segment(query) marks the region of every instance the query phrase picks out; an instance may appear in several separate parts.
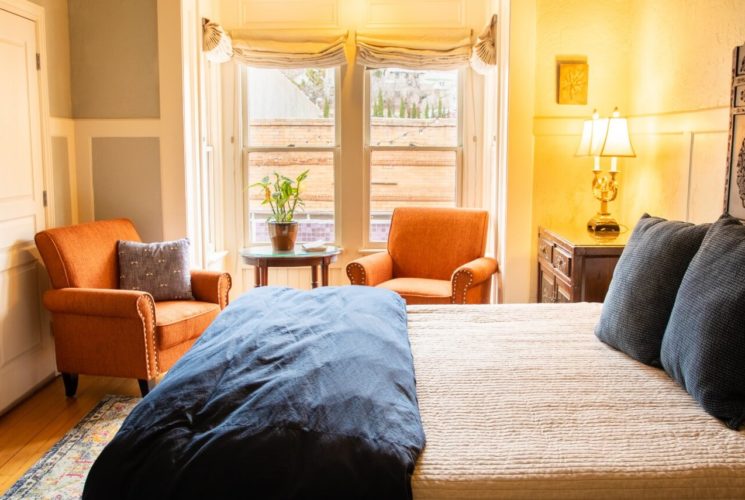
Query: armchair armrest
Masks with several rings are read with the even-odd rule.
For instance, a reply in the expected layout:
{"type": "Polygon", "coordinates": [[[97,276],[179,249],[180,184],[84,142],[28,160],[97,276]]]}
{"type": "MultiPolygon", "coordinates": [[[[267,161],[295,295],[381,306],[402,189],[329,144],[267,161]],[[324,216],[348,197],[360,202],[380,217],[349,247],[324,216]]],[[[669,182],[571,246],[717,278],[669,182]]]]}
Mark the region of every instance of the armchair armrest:
{"type": "Polygon", "coordinates": [[[385,281],[392,279],[393,267],[393,263],[390,255],[387,251],[369,255],[355,260],[347,264],[346,269],[347,275],[352,285],[361,285],[374,286],[385,281]]]}
{"type": "Polygon", "coordinates": [[[85,373],[98,374],[120,374],[149,380],[155,378],[160,372],[155,336],[156,322],[155,304],[152,295],[146,292],[130,290],[86,288],[63,288],[46,291],[43,296],[43,304],[53,315],[52,327],[55,337],[60,336],[67,339],[57,345],[57,362],[59,371],[76,373],[80,366],[87,366],[85,373]],[[117,349],[127,351],[131,356],[126,358],[109,356],[108,362],[117,366],[109,365],[104,369],[94,363],[85,361],[86,354],[92,349],[106,352],[117,349]],[[97,332],[93,348],[87,334],[92,331],[97,332]]]}
{"type": "Polygon", "coordinates": [[[51,313],[73,314],[91,316],[126,318],[146,318],[155,324],[154,302],[152,296],[148,292],[130,290],[83,288],[64,288],[45,291],[43,298],[44,305],[51,313]]]}
{"type": "Polygon", "coordinates": [[[218,304],[223,310],[229,303],[229,292],[232,286],[231,276],[227,273],[201,270],[192,270],[191,275],[192,293],[196,300],[218,304]]]}
{"type": "Polygon", "coordinates": [[[482,257],[476,259],[461,266],[454,271],[451,277],[453,296],[454,303],[465,303],[468,290],[490,279],[492,275],[498,271],[498,265],[495,259],[488,257],[482,257]]]}

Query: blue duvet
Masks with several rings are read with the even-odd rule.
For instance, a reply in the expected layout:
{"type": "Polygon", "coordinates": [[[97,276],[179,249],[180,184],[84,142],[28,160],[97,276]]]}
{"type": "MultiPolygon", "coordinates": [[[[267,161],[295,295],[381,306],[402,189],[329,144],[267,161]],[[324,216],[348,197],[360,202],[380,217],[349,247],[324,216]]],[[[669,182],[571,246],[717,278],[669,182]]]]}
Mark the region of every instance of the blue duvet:
{"type": "Polygon", "coordinates": [[[425,441],[417,404],[412,358],[407,335],[405,306],[398,294],[368,287],[321,288],[308,292],[266,286],[247,293],[225,309],[157,387],[131,412],[120,430],[93,465],[85,485],[84,499],[143,498],[411,498],[410,477],[425,441]]]}

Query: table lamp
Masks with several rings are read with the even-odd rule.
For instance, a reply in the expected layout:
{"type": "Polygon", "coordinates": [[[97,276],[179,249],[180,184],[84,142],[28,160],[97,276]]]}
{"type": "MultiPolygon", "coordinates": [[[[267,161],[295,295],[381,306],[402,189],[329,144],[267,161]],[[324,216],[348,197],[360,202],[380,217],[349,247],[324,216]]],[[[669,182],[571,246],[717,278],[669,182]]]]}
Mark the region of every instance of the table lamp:
{"type": "Polygon", "coordinates": [[[600,118],[597,111],[593,111],[592,119],[584,121],[582,137],[575,156],[593,156],[594,160],[592,188],[593,195],[600,201],[600,210],[587,222],[587,229],[592,232],[599,233],[619,233],[620,225],[610,214],[607,203],[616,199],[620,183],[616,180],[618,157],[636,157],[629,137],[627,119],[620,117],[617,107],[610,118],[600,118]],[[610,171],[607,173],[601,172],[600,157],[611,157],[610,171]]]}

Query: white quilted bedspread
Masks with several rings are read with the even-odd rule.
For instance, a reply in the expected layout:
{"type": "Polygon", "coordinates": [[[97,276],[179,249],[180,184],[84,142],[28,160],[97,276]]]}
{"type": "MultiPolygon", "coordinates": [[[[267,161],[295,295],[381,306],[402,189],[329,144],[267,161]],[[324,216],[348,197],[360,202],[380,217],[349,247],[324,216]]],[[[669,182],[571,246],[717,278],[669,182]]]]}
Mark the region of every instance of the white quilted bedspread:
{"type": "Polygon", "coordinates": [[[532,305],[490,306],[409,306],[408,322],[416,373],[418,397],[427,443],[412,480],[414,498],[517,498],[521,499],[620,498],[745,498],[745,431],[734,432],[700,409],[694,400],[661,370],[647,367],[604,345],[592,333],[600,312],[600,304],[532,305]]]}

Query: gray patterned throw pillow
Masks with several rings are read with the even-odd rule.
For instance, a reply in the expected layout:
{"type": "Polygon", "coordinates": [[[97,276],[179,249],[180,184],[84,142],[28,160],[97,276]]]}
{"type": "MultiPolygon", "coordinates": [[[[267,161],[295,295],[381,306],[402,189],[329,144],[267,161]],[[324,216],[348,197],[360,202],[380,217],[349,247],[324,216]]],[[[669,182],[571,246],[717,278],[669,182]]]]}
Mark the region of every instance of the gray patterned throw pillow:
{"type": "Polygon", "coordinates": [[[164,242],[146,243],[118,240],[118,251],[120,278],[120,289],[148,291],[156,301],[167,300],[188,300],[193,299],[189,265],[189,241],[185,239],[164,242]]]}

